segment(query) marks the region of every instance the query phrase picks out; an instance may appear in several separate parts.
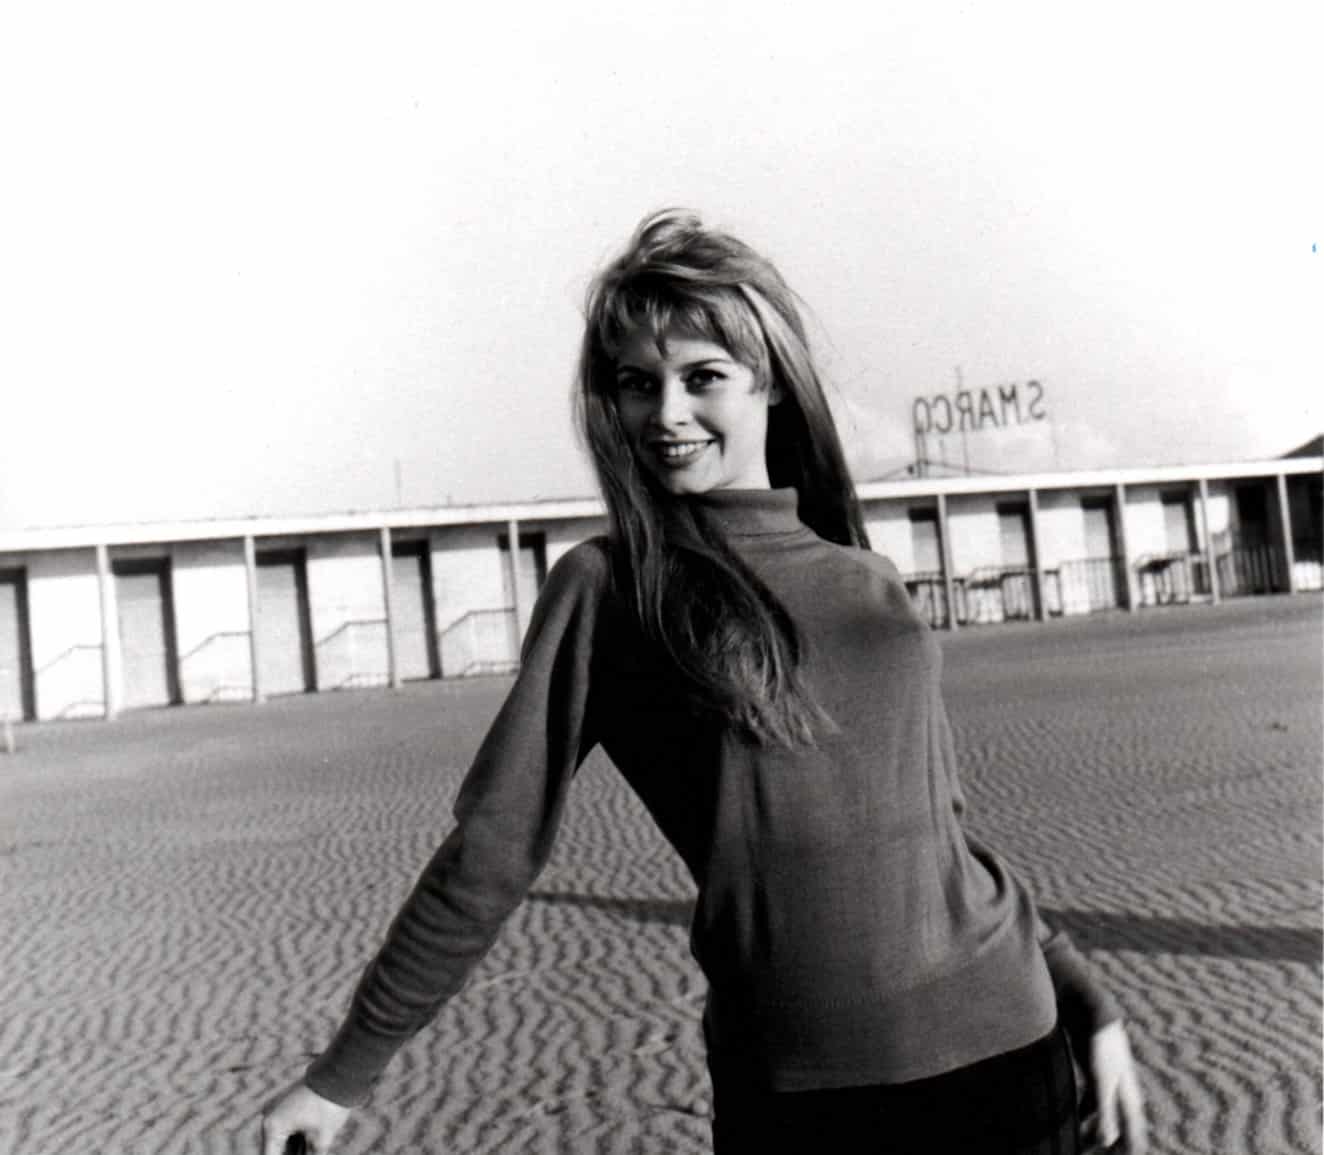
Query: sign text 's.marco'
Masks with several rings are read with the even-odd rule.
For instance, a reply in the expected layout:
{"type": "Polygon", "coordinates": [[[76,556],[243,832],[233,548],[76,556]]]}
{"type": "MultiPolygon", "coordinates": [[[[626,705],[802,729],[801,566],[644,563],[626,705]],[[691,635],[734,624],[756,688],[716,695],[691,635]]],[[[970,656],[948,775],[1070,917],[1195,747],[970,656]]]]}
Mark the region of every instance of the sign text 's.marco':
{"type": "Polygon", "coordinates": [[[1044,390],[1041,382],[1030,380],[1023,385],[1015,384],[973,390],[963,389],[950,396],[943,394],[915,399],[912,407],[914,431],[917,435],[975,432],[990,428],[1001,428],[1046,420],[1048,415],[1044,403],[1044,390]]]}

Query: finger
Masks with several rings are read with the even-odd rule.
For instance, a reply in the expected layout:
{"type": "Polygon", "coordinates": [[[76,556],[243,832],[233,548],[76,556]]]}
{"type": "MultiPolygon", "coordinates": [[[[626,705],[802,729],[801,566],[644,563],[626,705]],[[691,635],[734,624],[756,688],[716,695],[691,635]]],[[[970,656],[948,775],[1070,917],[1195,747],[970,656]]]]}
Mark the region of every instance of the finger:
{"type": "Polygon", "coordinates": [[[1118,1116],[1118,1103],[1115,1089],[1110,1089],[1099,1094],[1098,1130],[1100,1138],[1104,1146],[1111,1146],[1119,1139],[1118,1116]]]}
{"type": "Polygon", "coordinates": [[[1143,1100],[1136,1082],[1132,1078],[1124,1081],[1120,1091],[1121,1103],[1129,1150],[1134,1155],[1144,1155],[1148,1148],[1147,1131],[1143,1100]]]}
{"type": "Polygon", "coordinates": [[[288,1134],[284,1127],[273,1125],[269,1119],[263,1119],[263,1155],[284,1155],[288,1134]]]}

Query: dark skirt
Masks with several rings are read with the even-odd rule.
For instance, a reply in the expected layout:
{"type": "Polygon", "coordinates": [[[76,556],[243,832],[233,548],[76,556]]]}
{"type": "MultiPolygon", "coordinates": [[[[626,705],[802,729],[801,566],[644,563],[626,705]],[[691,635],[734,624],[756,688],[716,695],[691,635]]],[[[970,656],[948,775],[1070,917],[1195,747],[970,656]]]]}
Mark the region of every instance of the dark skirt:
{"type": "Polygon", "coordinates": [[[751,1087],[741,1081],[740,1072],[714,1069],[714,1155],[771,1155],[799,1153],[846,1155],[1075,1155],[1079,1151],[1077,1093],[1071,1053],[1061,1028],[1034,1044],[942,1075],[908,1083],[779,1093],[751,1087]]]}

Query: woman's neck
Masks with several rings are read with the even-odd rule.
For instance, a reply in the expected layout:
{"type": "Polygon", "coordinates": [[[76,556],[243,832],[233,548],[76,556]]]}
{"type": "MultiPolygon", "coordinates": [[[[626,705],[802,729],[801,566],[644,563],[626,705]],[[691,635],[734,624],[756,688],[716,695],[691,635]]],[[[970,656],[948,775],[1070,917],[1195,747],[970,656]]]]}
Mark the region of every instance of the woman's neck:
{"type": "Polygon", "coordinates": [[[798,494],[793,487],[749,489],[727,488],[713,489],[686,499],[705,514],[707,518],[729,536],[738,537],[794,533],[804,528],[798,514],[798,494]]]}

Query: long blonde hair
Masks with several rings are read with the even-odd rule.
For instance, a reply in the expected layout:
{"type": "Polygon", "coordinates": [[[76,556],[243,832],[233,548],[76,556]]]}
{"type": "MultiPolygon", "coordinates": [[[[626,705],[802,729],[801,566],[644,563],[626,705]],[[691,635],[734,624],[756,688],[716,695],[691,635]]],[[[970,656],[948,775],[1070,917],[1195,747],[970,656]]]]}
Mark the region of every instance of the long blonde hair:
{"type": "Polygon", "coordinates": [[[607,505],[613,569],[643,633],[671,659],[700,702],[755,740],[787,745],[811,741],[830,724],[801,679],[803,644],[785,608],[730,548],[698,506],[664,492],[638,463],[617,413],[615,364],[624,341],[640,329],[658,338],[677,331],[719,344],[754,371],[760,388],[778,385],[783,399],[769,409],[766,455],[771,485],[796,489],[800,519],[821,537],[840,544],[869,547],[858,502],[793,292],[771,262],[731,235],[706,228],[694,213],[672,209],[650,215],[641,223],[624,250],[590,285],[577,381],[577,415],[607,505]]]}

